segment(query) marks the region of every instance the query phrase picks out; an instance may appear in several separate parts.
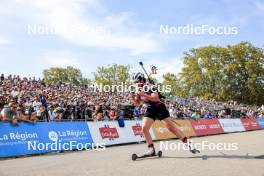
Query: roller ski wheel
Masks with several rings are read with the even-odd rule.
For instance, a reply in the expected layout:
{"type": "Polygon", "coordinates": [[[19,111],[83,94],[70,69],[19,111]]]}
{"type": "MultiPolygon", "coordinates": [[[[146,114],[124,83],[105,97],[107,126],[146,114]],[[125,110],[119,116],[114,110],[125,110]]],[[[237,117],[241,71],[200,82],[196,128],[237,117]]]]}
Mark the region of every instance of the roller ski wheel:
{"type": "Polygon", "coordinates": [[[193,147],[191,142],[188,143],[189,150],[192,154],[196,154],[201,152],[193,147]]]}
{"type": "Polygon", "coordinates": [[[162,151],[158,151],[157,155],[160,159],[162,156],[162,151]]]}
{"type": "Polygon", "coordinates": [[[189,151],[193,154],[201,153],[200,152],[200,151],[196,149],[193,149],[189,151]]]}
{"type": "Polygon", "coordinates": [[[132,160],[134,161],[138,158],[137,154],[132,154],[132,160]]]}
{"type": "Polygon", "coordinates": [[[162,151],[158,151],[158,152],[152,155],[148,155],[144,154],[142,155],[132,154],[132,157],[131,157],[133,161],[137,160],[138,159],[146,158],[157,157],[161,158],[162,156],[162,151]]]}

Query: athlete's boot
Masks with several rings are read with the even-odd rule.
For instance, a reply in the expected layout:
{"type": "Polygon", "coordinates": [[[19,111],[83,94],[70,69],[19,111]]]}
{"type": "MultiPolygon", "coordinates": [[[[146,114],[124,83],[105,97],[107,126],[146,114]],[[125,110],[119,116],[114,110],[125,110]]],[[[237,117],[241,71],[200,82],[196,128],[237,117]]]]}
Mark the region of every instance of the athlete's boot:
{"type": "Polygon", "coordinates": [[[194,148],[192,144],[188,139],[189,138],[185,137],[182,139],[182,141],[188,148],[190,152],[194,154],[199,153],[200,153],[200,151],[194,148]]]}
{"type": "Polygon", "coordinates": [[[144,154],[144,156],[155,156],[156,155],[154,146],[152,145],[154,144],[150,144],[148,147],[148,149],[144,154]]]}

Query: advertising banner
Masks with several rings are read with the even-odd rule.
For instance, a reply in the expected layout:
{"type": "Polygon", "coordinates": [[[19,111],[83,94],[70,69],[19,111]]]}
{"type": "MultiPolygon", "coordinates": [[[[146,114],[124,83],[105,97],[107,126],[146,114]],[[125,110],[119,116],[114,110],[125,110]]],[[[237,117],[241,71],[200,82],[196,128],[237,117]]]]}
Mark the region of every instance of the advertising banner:
{"type": "Polygon", "coordinates": [[[204,119],[204,123],[206,124],[207,128],[207,134],[219,134],[224,133],[224,131],[221,125],[218,120],[219,119],[204,119]]]}
{"type": "MultiPolygon", "coordinates": [[[[119,130],[125,130],[127,134],[127,135],[131,136],[129,138],[133,140],[130,142],[133,142],[145,141],[144,135],[142,129],[141,123],[143,122],[139,121],[125,121],[125,128],[122,129],[122,128],[119,130]]],[[[155,136],[152,128],[150,128],[149,132],[150,132],[152,139],[155,140],[156,138],[155,136]]]]}
{"type": "Polygon", "coordinates": [[[125,143],[127,141],[125,137],[120,133],[118,123],[115,121],[111,122],[87,122],[87,124],[91,132],[92,137],[94,142],[97,143],[103,143],[106,145],[125,143]]]}
{"type": "Polygon", "coordinates": [[[246,131],[245,130],[245,129],[240,119],[219,119],[219,121],[225,133],[232,132],[246,131]]]}
{"type": "Polygon", "coordinates": [[[155,121],[153,125],[152,126],[153,131],[155,136],[155,139],[159,140],[166,139],[176,138],[176,136],[167,129],[164,124],[160,121],[155,121]]]}
{"type": "Polygon", "coordinates": [[[255,121],[257,121],[261,129],[262,128],[263,130],[264,126],[264,118],[259,118],[255,121]]]}
{"type": "Polygon", "coordinates": [[[207,135],[208,134],[208,130],[206,125],[203,119],[199,119],[197,120],[190,120],[190,122],[193,128],[196,135],[199,136],[207,135]]]}
{"type": "Polygon", "coordinates": [[[190,122],[191,121],[185,120],[176,120],[174,121],[180,125],[181,126],[178,126],[180,129],[185,135],[190,137],[191,136],[196,136],[196,135],[190,122]]]}
{"type": "Polygon", "coordinates": [[[260,127],[258,123],[255,118],[242,118],[244,119],[240,119],[243,125],[246,130],[247,131],[260,129],[260,127]]]}
{"type": "Polygon", "coordinates": [[[14,126],[8,123],[0,123],[0,157],[5,157],[22,155],[31,154],[42,153],[55,151],[70,150],[75,149],[88,148],[92,147],[93,143],[89,130],[85,122],[42,122],[40,123],[30,124],[26,123],[22,123],[18,126],[14,126]]]}
{"type": "MultiPolygon", "coordinates": [[[[106,145],[110,145],[126,143],[137,142],[143,141],[145,140],[144,136],[142,132],[141,121],[125,121],[125,126],[123,127],[119,127],[118,123],[115,121],[108,121],[104,122],[87,122],[87,124],[91,132],[91,133],[94,143],[103,143],[106,145]]],[[[154,134],[152,130],[153,129],[150,129],[150,133],[153,138],[154,140],[155,138],[154,134]]]]}

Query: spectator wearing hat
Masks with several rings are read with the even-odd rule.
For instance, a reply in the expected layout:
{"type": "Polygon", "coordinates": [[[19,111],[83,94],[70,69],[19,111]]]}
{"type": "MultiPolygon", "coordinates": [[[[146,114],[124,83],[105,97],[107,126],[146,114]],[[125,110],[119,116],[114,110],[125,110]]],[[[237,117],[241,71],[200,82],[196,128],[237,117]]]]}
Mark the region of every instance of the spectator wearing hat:
{"type": "Polygon", "coordinates": [[[17,112],[17,105],[14,103],[9,103],[8,105],[4,106],[4,107],[1,112],[2,120],[5,122],[9,122],[13,124],[14,125],[18,125],[17,112]]]}
{"type": "Polygon", "coordinates": [[[64,112],[62,108],[60,107],[58,107],[54,110],[55,116],[54,120],[61,120],[62,118],[63,112],[64,112]]]}

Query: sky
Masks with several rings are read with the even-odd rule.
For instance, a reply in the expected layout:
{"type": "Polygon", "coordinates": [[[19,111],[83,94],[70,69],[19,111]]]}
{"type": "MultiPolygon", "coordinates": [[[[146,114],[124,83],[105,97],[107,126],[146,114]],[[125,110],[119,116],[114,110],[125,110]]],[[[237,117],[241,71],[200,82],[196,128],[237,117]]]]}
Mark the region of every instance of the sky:
{"type": "Polygon", "coordinates": [[[236,44],[242,41],[248,41],[259,48],[264,46],[264,1],[258,0],[200,0],[186,0],[182,1],[168,0],[79,0],[0,0],[0,73],[9,74],[18,74],[24,76],[32,76],[41,77],[43,69],[56,66],[73,66],[80,69],[85,77],[92,78],[92,74],[98,66],[106,66],[113,63],[131,65],[133,73],[139,71],[138,61],[143,61],[147,68],[154,64],[158,69],[158,80],[165,72],[179,73],[182,66],[182,56],[192,48],[209,45],[216,45],[223,46],[236,44]],[[220,28],[231,29],[234,31],[225,33],[208,32],[191,34],[180,29],[189,26],[198,27],[209,27],[215,29],[220,28]],[[162,30],[167,26],[168,32],[162,30]]]}

